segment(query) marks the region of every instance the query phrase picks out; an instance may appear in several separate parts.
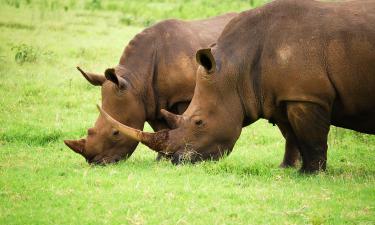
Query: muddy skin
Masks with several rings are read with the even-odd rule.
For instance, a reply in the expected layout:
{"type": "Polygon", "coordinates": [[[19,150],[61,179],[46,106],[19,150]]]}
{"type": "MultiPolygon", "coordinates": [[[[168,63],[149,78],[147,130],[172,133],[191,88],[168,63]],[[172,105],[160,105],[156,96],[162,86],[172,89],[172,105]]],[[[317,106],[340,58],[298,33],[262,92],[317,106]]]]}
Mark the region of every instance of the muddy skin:
{"type": "Polygon", "coordinates": [[[151,136],[142,135],[142,139],[146,140],[144,141],[145,145],[152,149],[153,149],[158,152],[162,152],[163,151],[163,154],[166,156],[171,156],[171,153],[167,152],[169,151],[164,151],[162,150],[167,149],[166,139],[167,140],[169,140],[169,131],[167,130],[163,130],[156,133],[156,134],[150,137],[151,136]]]}

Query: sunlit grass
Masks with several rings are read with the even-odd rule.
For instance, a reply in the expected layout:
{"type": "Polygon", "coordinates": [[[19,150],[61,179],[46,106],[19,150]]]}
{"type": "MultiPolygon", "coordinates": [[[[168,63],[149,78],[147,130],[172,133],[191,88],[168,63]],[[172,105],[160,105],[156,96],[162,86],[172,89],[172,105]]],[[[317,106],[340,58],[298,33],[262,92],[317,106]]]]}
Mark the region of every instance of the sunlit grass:
{"type": "MultiPolygon", "coordinates": [[[[373,224],[375,220],[375,137],[332,127],[330,135],[327,171],[313,176],[301,175],[294,169],[278,169],[283,155],[284,141],[278,129],[265,121],[260,121],[244,130],[231,155],[217,162],[207,162],[194,165],[174,166],[167,162],[155,162],[155,154],[142,145],[128,161],[104,167],[88,165],[82,157],[69,150],[61,141],[66,138],[78,138],[85,135],[86,129],[92,126],[98,114],[94,105],[100,102],[100,88],[89,85],[75,69],[76,64],[96,72],[103,72],[106,68],[116,64],[125,45],[137,32],[141,31],[145,20],[156,21],[166,17],[193,18],[202,18],[222,12],[248,8],[251,1],[184,1],[148,2],[142,1],[108,1],[31,1],[0,1],[0,224],[260,224],[373,224]],[[22,62],[15,58],[19,51],[35,55],[35,59],[22,58],[22,62]],[[130,14],[134,20],[125,25],[123,17],[130,14]],[[174,11],[177,7],[182,7],[181,11],[174,11]]],[[[252,1],[256,4],[262,1],[252,1]]]]}

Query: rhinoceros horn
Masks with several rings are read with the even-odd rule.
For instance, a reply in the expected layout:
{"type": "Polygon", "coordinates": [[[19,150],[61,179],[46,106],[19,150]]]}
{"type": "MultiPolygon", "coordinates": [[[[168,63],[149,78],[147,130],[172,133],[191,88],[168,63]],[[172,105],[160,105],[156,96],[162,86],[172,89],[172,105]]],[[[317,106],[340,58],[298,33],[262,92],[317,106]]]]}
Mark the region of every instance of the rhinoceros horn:
{"type": "Polygon", "coordinates": [[[106,78],[102,75],[91,73],[83,71],[80,67],[76,67],[86,79],[88,81],[93,85],[97,86],[101,86],[106,80],[106,78]]]}
{"type": "Polygon", "coordinates": [[[82,155],[84,151],[86,141],[85,139],[81,139],[79,140],[64,140],[64,143],[71,149],[75,152],[82,155]]]}
{"type": "Polygon", "coordinates": [[[165,154],[170,154],[166,149],[167,145],[166,144],[166,140],[168,140],[168,134],[169,136],[168,130],[164,130],[154,133],[145,132],[125,125],[120,123],[114,119],[107,113],[98,105],[97,106],[97,107],[100,112],[113,127],[114,128],[127,137],[140,142],[144,144],[153,150],[157,152],[161,152],[165,154]]]}
{"type": "Polygon", "coordinates": [[[160,111],[164,118],[167,122],[170,128],[172,129],[176,129],[179,125],[180,121],[181,121],[182,117],[181,115],[177,115],[170,112],[164,109],[161,109],[160,111]]]}

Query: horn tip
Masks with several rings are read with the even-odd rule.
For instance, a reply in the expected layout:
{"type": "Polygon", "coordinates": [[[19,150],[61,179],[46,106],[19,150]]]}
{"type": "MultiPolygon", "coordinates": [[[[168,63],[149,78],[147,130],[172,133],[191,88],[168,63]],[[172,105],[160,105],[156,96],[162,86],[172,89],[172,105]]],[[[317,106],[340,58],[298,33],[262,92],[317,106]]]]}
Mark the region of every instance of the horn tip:
{"type": "Polygon", "coordinates": [[[63,140],[64,144],[70,148],[73,149],[73,140],[63,140]]]}

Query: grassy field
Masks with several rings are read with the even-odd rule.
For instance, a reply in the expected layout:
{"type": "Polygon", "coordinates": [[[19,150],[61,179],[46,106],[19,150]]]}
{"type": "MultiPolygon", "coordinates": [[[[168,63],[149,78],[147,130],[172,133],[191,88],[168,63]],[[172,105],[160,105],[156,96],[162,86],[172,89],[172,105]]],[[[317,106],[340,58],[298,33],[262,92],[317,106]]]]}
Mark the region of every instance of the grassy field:
{"type": "Polygon", "coordinates": [[[22,1],[0,0],[0,224],[375,224],[375,136],[364,135],[346,130],[333,128],[330,133],[327,171],[313,176],[301,175],[294,169],[279,169],[278,164],[282,161],[284,142],[277,128],[263,121],[245,128],[232,154],[219,162],[208,162],[195,165],[173,166],[168,162],[155,163],[155,154],[143,146],[139,146],[132,158],[115,165],[105,166],[89,166],[82,157],[74,153],[63,144],[62,139],[84,137],[86,129],[92,126],[98,115],[95,104],[100,102],[100,88],[90,86],[74,68],[77,64],[89,70],[101,72],[117,63],[123,48],[132,37],[144,27],[164,18],[175,17],[187,19],[207,17],[227,11],[238,11],[262,4],[263,1],[215,1],[201,0],[160,2],[156,1],[73,1],[32,0],[22,1]]]}

